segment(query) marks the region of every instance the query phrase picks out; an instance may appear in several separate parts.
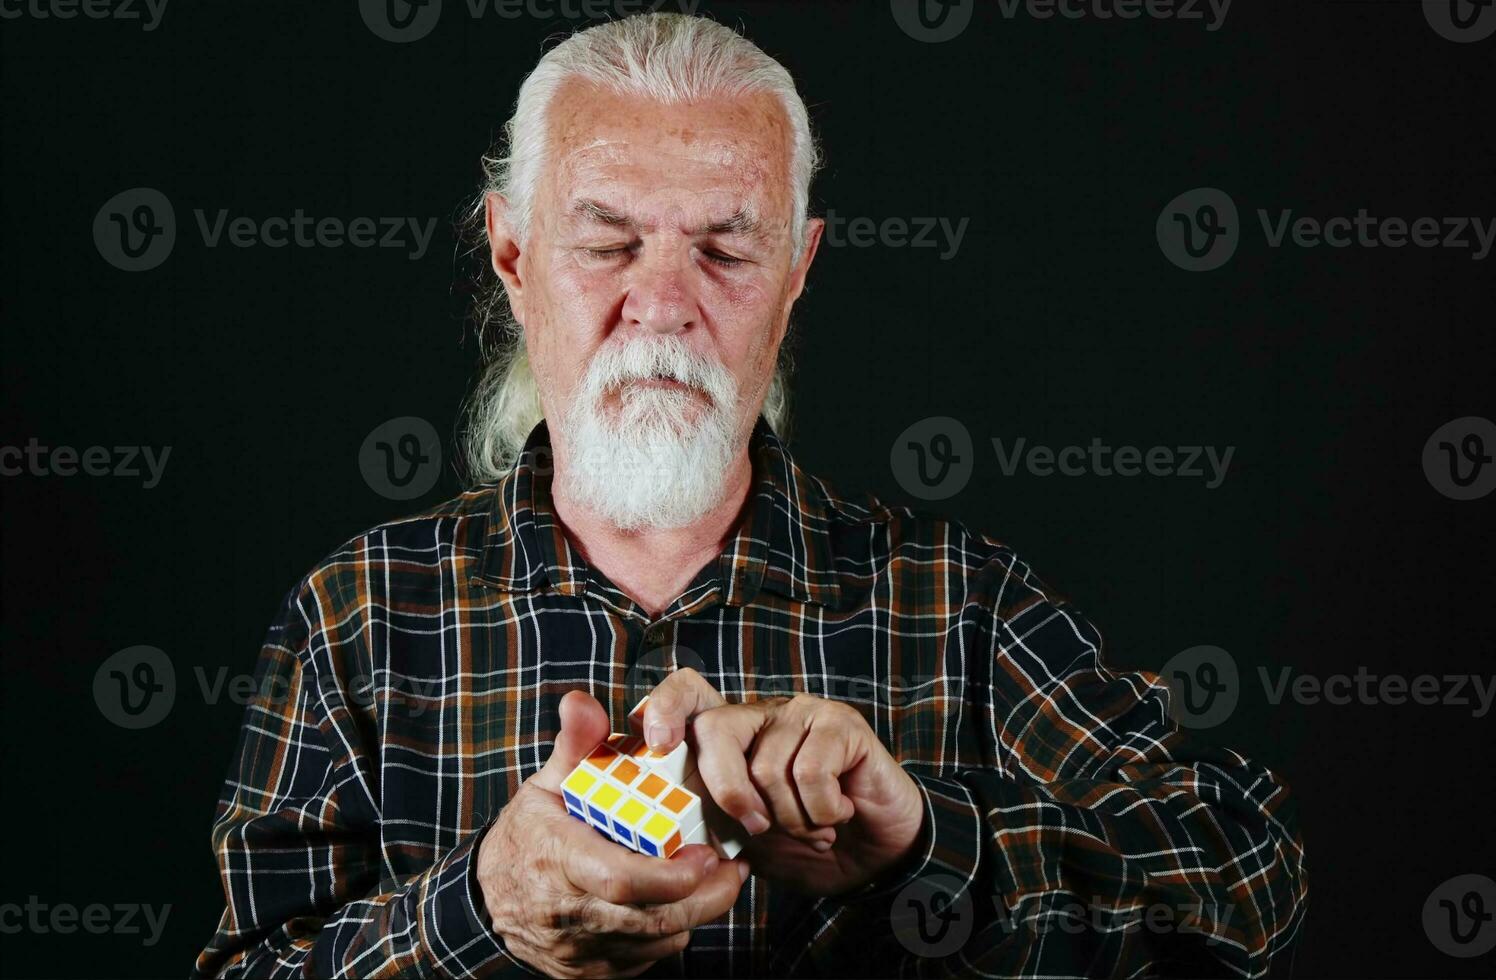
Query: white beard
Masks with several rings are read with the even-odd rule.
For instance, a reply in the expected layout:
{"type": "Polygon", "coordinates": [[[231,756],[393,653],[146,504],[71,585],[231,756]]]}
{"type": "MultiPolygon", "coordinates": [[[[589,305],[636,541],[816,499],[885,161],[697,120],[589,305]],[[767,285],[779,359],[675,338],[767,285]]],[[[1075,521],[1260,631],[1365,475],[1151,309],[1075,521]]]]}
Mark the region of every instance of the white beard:
{"type": "Polygon", "coordinates": [[[625,530],[678,528],[692,524],[721,502],[729,469],[737,453],[737,384],[726,367],[693,351],[676,335],[668,335],[604,347],[594,357],[577,388],[563,424],[567,450],[565,468],[556,475],[567,498],[625,530]],[[636,386],[632,382],[661,374],[696,389],[698,393],[636,386]],[[611,392],[619,392],[617,414],[610,419],[603,399],[611,392]]]}

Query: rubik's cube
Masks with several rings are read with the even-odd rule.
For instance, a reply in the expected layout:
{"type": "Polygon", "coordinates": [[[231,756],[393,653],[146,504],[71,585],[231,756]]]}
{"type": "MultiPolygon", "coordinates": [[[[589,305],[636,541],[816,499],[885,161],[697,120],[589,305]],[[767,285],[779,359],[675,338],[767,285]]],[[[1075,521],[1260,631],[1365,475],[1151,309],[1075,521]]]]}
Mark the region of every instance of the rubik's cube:
{"type": "Polygon", "coordinates": [[[610,839],[641,854],[668,858],[684,844],[711,844],[723,858],[734,858],[741,849],[740,828],[711,803],[684,740],[667,754],[650,750],[642,735],[642,716],[648,695],[629,713],[629,734],[613,734],[595,748],[562,782],[562,796],[569,813],[610,839]]]}

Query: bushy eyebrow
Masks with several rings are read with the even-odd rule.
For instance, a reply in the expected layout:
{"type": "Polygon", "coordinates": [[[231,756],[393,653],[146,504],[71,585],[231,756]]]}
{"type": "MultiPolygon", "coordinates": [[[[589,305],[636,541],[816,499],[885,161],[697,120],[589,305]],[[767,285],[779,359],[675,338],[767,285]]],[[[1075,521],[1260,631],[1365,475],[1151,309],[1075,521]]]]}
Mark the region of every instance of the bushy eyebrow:
{"type": "Polygon", "coordinates": [[[727,218],[707,225],[703,232],[710,234],[741,234],[757,237],[761,234],[761,225],[748,209],[742,208],[727,218]]]}
{"type": "MultiPolygon", "coordinates": [[[[707,234],[738,234],[762,238],[762,225],[748,208],[740,208],[730,216],[710,223],[698,229],[692,229],[688,233],[696,235],[707,234]]],[[[628,228],[636,227],[633,219],[594,199],[579,199],[572,205],[571,214],[576,217],[593,221],[613,227],[628,228]]]]}
{"type": "Polygon", "coordinates": [[[609,208],[605,205],[597,201],[589,199],[579,199],[572,205],[571,212],[573,216],[591,220],[612,226],[630,227],[634,224],[628,217],[609,208]]]}

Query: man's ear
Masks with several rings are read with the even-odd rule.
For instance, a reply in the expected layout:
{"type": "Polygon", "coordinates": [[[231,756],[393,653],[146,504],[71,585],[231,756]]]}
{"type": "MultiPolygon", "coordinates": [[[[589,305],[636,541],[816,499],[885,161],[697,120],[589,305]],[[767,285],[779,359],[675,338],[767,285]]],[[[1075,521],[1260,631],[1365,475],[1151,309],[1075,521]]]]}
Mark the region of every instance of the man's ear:
{"type": "Polygon", "coordinates": [[[805,247],[798,263],[792,268],[788,285],[786,313],[802,293],[809,269],[816,255],[824,231],[825,221],[820,218],[813,218],[807,221],[805,229],[805,247]]]}
{"type": "Polygon", "coordinates": [[[519,267],[521,244],[509,219],[509,208],[507,200],[501,193],[491,191],[485,195],[485,224],[488,240],[490,265],[505,287],[511,311],[518,322],[523,324],[523,290],[519,267]]]}

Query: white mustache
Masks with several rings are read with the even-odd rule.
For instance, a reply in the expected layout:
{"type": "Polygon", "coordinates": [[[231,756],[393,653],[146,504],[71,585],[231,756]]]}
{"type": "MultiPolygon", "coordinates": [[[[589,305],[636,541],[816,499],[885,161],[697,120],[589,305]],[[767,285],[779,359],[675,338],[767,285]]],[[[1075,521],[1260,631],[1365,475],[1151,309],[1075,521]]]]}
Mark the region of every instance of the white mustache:
{"type": "Polygon", "coordinates": [[[631,385],[658,379],[668,379],[702,394],[716,405],[732,390],[732,377],[723,365],[687,348],[683,341],[673,337],[652,341],[636,340],[616,349],[605,349],[597,354],[589,368],[584,386],[595,396],[610,390],[621,390],[631,385]]]}

